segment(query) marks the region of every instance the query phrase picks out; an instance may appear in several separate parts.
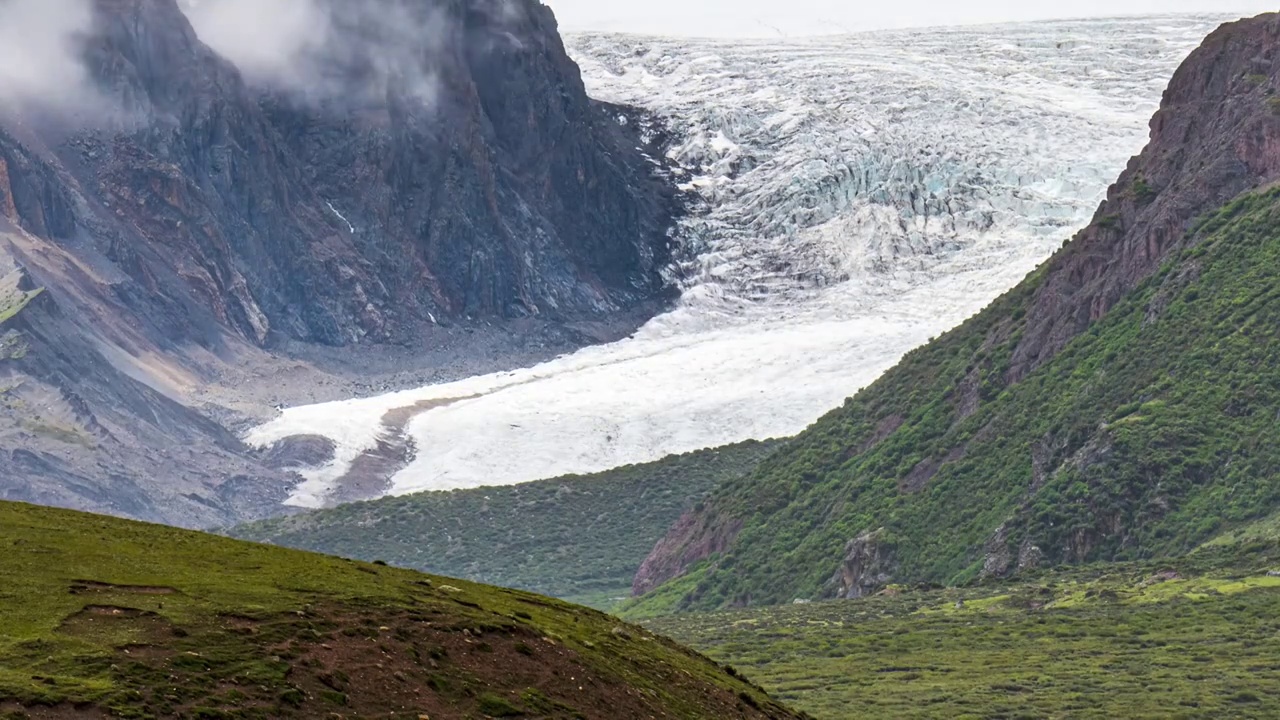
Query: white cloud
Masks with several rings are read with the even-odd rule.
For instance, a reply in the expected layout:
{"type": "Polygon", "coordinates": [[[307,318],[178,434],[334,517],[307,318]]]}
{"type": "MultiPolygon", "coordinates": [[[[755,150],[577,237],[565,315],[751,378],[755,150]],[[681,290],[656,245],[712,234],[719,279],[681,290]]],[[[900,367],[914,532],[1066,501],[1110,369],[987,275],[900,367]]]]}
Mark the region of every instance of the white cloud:
{"type": "Polygon", "coordinates": [[[82,55],[84,38],[93,29],[94,15],[88,0],[0,0],[0,103],[9,111],[39,110],[61,112],[86,110],[99,97],[93,87],[82,55]]]}
{"type": "Polygon", "coordinates": [[[431,4],[410,0],[385,0],[381,2],[339,0],[184,0],[183,8],[202,41],[237,66],[251,83],[283,89],[313,100],[345,99],[354,103],[381,102],[392,87],[400,97],[413,97],[427,105],[433,103],[439,86],[429,58],[443,41],[441,16],[431,4]]]}
{"type": "Polygon", "coordinates": [[[291,83],[297,82],[308,57],[326,44],[330,32],[329,17],[313,0],[186,0],[183,8],[202,41],[233,63],[249,78],[261,81],[291,83]]]}

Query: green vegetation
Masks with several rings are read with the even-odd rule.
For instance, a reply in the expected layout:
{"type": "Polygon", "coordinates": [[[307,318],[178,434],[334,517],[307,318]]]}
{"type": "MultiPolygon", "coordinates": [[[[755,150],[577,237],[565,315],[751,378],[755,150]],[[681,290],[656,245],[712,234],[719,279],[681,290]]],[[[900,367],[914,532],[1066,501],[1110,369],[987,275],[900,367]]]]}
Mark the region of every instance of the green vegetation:
{"type": "Polygon", "coordinates": [[[1149,183],[1145,177],[1139,175],[1133,181],[1131,188],[1131,194],[1134,199],[1142,203],[1150,202],[1158,195],[1158,191],[1149,183]]]}
{"type": "Polygon", "coordinates": [[[0,287],[0,325],[17,316],[28,304],[42,293],[43,289],[26,292],[14,290],[7,291],[0,287]]]}
{"type": "Polygon", "coordinates": [[[529,594],[158,526],[10,503],[0,503],[0,711],[8,718],[73,716],[139,718],[423,717],[444,718],[517,717],[794,717],[759,690],[691,651],[598,612],[529,594]]]}
{"type": "Polygon", "coordinates": [[[1257,87],[1270,84],[1271,80],[1269,75],[1263,74],[1250,74],[1245,76],[1245,81],[1251,85],[1257,87]]]}
{"type": "Polygon", "coordinates": [[[1273,338],[1280,321],[1280,189],[1242,197],[1200,222],[1171,261],[1050,361],[1010,385],[1011,356],[1023,330],[1029,300],[1042,281],[1043,268],[955,331],[908,355],[900,365],[773,455],[745,480],[720,486],[706,504],[708,524],[744,523],[733,546],[680,580],[678,600],[667,587],[628,610],[638,617],[660,610],[683,610],[828,597],[844,588],[840,571],[848,541],[876,530],[875,559],[898,582],[965,583],[985,574],[1012,572],[1023,566],[1178,556],[1225,532],[1270,515],[1280,503],[1280,345],[1273,338]]]}
{"type": "Polygon", "coordinates": [[[760,608],[704,615],[680,615],[651,623],[653,628],[703,651],[760,682],[778,698],[819,718],[875,717],[910,718],[1280,718],[1280,578],[1266,573],[1280,558],[1274,544],[1264,550],[1234,554],[1204,553],[1164,564],[1133,563],[1081,568],[959,590],[911,590],[892,586],[877,596],[860,600],[760,608]]]}
{"type": "Polygon", "coordinates": [[[630,595],[631,581],[638,567],[664,533],[718,483],[750,472],[777,443],[749,443],[668,458],[654,463],[620,468],[593,476],[567,477],[515,486],[440,493],[425,493],[348,505],[234,528],[228,533],[236,537],[372,561],[381,559],[391,564],[550,595],[604,609],[630,595]]]}

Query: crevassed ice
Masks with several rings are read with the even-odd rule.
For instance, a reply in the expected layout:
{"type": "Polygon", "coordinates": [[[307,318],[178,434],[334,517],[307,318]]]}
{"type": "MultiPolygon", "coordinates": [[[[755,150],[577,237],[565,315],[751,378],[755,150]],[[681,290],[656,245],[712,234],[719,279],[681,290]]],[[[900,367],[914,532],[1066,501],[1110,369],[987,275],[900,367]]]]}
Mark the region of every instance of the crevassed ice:
{"type": "Polygon", "coordinates": [[[909,350],[968,317],[1023,277],[1089,219],[1111,181],[1146,140],[1146,125],[1174,68],[1219,20],[1206,15],[886,32],[786,41],[693,40],[581,34],[566,39],[593,97],[649,108],[665,119],[680,138],[670,155],[687,171],[678,180],[706,203],[680,230],[684,258],[673,276],[685,289],[679,306],[620,343],[589,348],[536,367],[371,398],[289,409],[247,437],[258,446],[299,434],[329,436],[340,448],[333,463],[310,471],[290,502],[317,507],[356,457],[377,445],[386,411],[439,400],[407,425],[418,456],[392,479],[392,494],[518,483],[570,473],[590,472],[740,440],[792,435],[874,379],[909,350]]]}

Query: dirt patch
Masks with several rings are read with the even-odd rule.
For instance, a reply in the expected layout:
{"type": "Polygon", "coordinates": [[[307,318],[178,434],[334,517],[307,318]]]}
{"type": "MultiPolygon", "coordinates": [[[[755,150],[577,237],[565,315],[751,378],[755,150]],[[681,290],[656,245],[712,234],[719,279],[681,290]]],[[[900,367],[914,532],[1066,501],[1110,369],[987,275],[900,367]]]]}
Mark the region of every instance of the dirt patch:
{"type": "MultiPolygon", "coordinates": [[[[778,708],[713,685],[679,669],[628,658],[627,645],[664,642],[643,632],[619,630],[595,642],[616,645],[596,659],[518,619],[429,605],[376,615],[357,608],[331,607],[256,620],[229,616],[220,617],[219,627],[160,645],[122,646],[113,666],[120,668],[117,684],[132,692],[136,705],[163,716],[190,716],[195,713],[291,718],[342,717],[429,717],[435,720],[478,717],[603,718],[697,717],[738,718],[793,717],[778,708]],[[227,626],[254,625],[252,634],[227,626]],[[650,686],[636,685],[638,675],[649,679],[650,686]]],[[[154,616],[134,609],[95,605],[74,616],[79,620],[144,620],[154,616]]],[[[103,717],[99,715],[30,715],[34,717],[103,717]]],[[[631,657],[648,657],[646,652],[632,652],[631,657]]]]}
{"type": "MultiPolygon", "coordinates": [[[[459,627],[456,619],[407,612],[376,628],[365,626],[360,633],[350,634],[351,619],[330,618],[348,628],[328,641],[308,646],[290,679],[305,693],[309,707],[323,707],[345,697],[345,712],[361,716],[377,716],[396,709],[438,718],[505,715],[562,718],[609,718],[670,717],[671,706],[655,693],[637,688],[617,676],[600,672],[571,648],[528,627],[515,624],[503,627],[459,627]]],[[[703,717],[767,717],[764,713],[744,712],[740,698],[724,690],[704,696],[703,717]]],[[[706,688],[683,672],[658,670],[669,685],[663,691],[688,697],[704,694],[706,688]]],[[[645,641],[618,639],[619,643],[645,641]]]]}
{"type": "Polygon", "coordinates": [[[134,608],[111,605],[90,605],[64,619],[57,630],[59,634],[93,641],[104,645],[118,647],[126,655],[133,655],[134,650],[171,641],[175,634],[172,626],[168,620],[154,612],[134,608]]]}
{"type": "Polygon", "coordinates": [[[382,422],[385,426],[401,432],[405,429],[410,421],[417,416],[430,410],[448,406],[458,402],[478,398],[479,394],[461,397],[423,400],[411,405],[390,410],[382,416],[382,422]]]}
{"type": "Polygon", "coordinates": [[[73,581],[70,590],[71,594],[76,595],[93,593],[108,594],[126,594],[160,596],[177,594],[177,590],[171,587],[159,586],[146,586],[120,585],[95,581],[83,580],[73,581]]]}
{"type": "Polygon", "coordinates": [[[106,714],[94,708],[86,706],[78,706],[66,703],[53,706],[25,707],[12,703],[0,703],[0,718],[7,720],[94,720],[100,718],[108,718],[106,714]]]}

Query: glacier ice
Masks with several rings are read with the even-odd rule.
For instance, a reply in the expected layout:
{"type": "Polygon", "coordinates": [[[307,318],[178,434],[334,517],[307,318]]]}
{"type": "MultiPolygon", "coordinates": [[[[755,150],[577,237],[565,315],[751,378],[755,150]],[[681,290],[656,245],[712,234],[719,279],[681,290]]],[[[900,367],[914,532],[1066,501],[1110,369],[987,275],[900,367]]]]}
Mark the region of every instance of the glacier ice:
{"type": "Polygon", "coordinates": [[[539,366],[369,398],[289,409],[248,435],[248,442],[263,446],[293,435],[319,435],[334,439],[339,451],[331,464],[308,471],[290,503],[318,507],[353,461],[388,432],[381,420],[395,408],[426,407],[404,429],[416,446],[416,458],[391,480],[391,494],[517,483],[570,473],[590,472],[746,439],[792,435],[874,379],[912,348],[959,323],[1016,283],[1089,219],[1111,180],[1145,141],[1146,125],[1174,68],[1220,19],[1209,16],[1174,16],[902,31],[784,40],[703,40],[588,34],[566,38],[593,97],[647,108],[664,119],[678,138],[669,155],[683,169],[680,183],[701,199],[701,210],[682,223],[682,259],[672,275],[684,288],[680,305],[619,343],[587,348],[539,366]]]}

